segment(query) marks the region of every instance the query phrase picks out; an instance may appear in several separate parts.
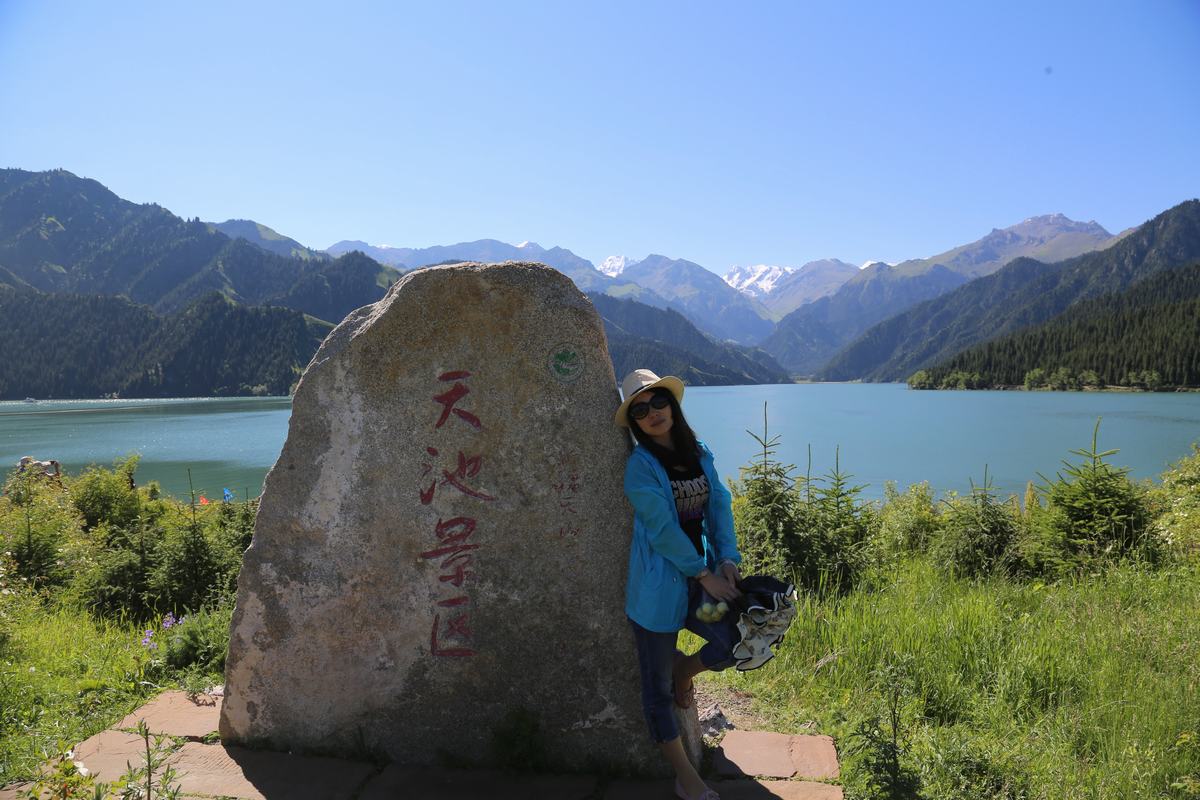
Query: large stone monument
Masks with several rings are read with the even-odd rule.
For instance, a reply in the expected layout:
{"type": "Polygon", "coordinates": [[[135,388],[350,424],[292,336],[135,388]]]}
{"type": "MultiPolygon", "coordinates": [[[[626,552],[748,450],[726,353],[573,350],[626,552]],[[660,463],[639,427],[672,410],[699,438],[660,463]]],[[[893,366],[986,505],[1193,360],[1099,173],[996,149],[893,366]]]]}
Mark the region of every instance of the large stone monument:
{"type": "MultiPolygon", "coordinates": [[[[240,574],[220,726],[222,740],[297,752],[381,753],[401,763],[491,764],[516,748],[551,769],[607,769],[661,774],[666,764],[649,738],[641,710],[636,656],[623,605],[632,513],[621,488],[629,438],[610,422],[618,397],[601,320],[584,295],[561,273],[537,263],[457,264],[407,273],[378,303],[356,310],[330,334],[306,371],[295,395],[286,445],[267,478],[253,538],[240,574]]],[[[696,751],[695,711],[683,724],[696,751]]]]}

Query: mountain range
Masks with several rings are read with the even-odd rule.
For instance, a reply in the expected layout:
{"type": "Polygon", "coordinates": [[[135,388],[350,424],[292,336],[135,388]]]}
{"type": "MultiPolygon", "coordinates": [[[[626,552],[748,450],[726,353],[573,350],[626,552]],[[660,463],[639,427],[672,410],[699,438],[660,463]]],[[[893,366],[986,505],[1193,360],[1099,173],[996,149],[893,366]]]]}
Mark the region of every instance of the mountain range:
{"type": "MultiPolygon", "coordinates": [[[[0,382],[0,397],[35,395],[80,397],[137,391],[152,397],[183,390],[198,394],[286,391],[321,341],[295,331],[326,330],[355,308],[379,300],[402,271],[349,246],[334,254],[312,250],[260,223],[244,219],[213,223],[181,219],[156,204],[130,204],[97,182],[60,170],[40,173],[0,169],[0,319],[10,331],[29,332],[29,320],[53,320],[52,335],[37,328],[36,347],[20,347],[21,337],[6,340],[7,382],[0,382]],[[276,342],[281,360],[261,357],[259,375],[218,335],[188,335],[179,320],[196,321],[220,319],[255,342],[276,342]],[[141,348],[121,347],[121,358],[99,371],[93,362],[107,359],[102,340],[106,329],[141,332],[156,342],[141,348]],[[201,352],[164,350],[161,338],[202,343],[201,352]],[[76,316],[63,311],[72,304],[83,304],[89,313],[76,316]],[[199,377],[183,375],[185,368],[198,370],[199,377]],[[280,307],[268,313],[254,310],[262,306],[280,307]],[[215,296],[235,310],[213,303],[215,296]],[[279,326],[294,333],[278,334],[279,326]]],[[[401,263],[400,255],[412,262],[517,260],[550,262],[574,277],[577,284],[625,298],[623,323],[612,325],[625,352],[670,348],[672,365],[696,383],[765,382],[787,377],[766,353],[743,354],[737,346],[721,344],[666,308],[669,301],[632,281],[610,278],[564,248],[544,249],[530,242],[518,247],[484,239],[473,243],[418,250],[368,248],[401,263]],[[655,343],[664,330],[673,330],[674,341],[655,343]]]]}
{"type": "Polygon", "coordinates": [[[198,219],[184,220],[155,204],[134,204],[117,196],[95,180],[80,178],[62,169],[39,173],[10,169],[0,170],[0,265],[23,283],[44,292],[121,295],[164,314],[180,310],[199,297],[214,291],[245,305],[273,305],[290,307],[326,320],[339,320],[356,307],[379,300],[400,272],[355,253],[336,258],[305,258],[280,256],[242,238],[232,238],[198,219]]]}
{"type": "MultiPolygon", "coordinates": [[[[664,370],[687,374],[692,383],[776,382],[797,374],[833,379],[897,380],[918,368],[942,363],[960,350],[1053,318],[1078,300],[1123,290],[1158,270],[1183,265],[1195,250],[1189,240],[1200,224],[1188,202],[1115,238],[1095,222],[1079,223],[1058,214],[1030,218],[929,258],[891,264],[870,261],[863,269],[835,258],[811,262],[798,268],[768,265],[730,269],[724,279],[695,262],[654,253],[642,259],[614,255],[596,266],[566,248],[483,240],[423,248],[386,247],[346,240],[320,252],[251,219],[211,223],[182,219],[157,205],[125,202],[97,182],[60,171],[0,170],[0,290],[21,293],[27,311],[44,295],[121,295],[165,321],[214,293],[240,307],[279,306],[334,324],[352,309],[377,300],[404,270],[451,261],[538,261],[556,267],[587,292],[604,319],[614,363],[662,363],[664,370]]],[[[129,315],[109,306],[95,314],[129,315]]],[[[247,378],[238,387],[263,385],[247,378]]]]}
{"type": "Polygon", "coordinates": [[[845,282],[835,293],[805,304],[783,317],[761,346],[794,374],[817,375],[843,349],[873,326],[922,302],[945,294],[964,284],[995,271],[1014,259],[1039,254],[1062,258],[1101,248],[1115,238],[1095,222],[1077,223],[1060,214],[1030,218],[1006,229],[995,229],[981,239],[925,259],[913,259],[893,266],[880,262],[869,265],[845,282]]]}
{"type": "Polygon", "coordinates": [[[981,342],[1049,321],[1076,303],[1108,293],[1123,291],[1137,282],[1162,271],[1189,265],[1200,260],[1200,201],[1190,199],[1122,235],[1112,246],[1049,264],[1024,256],[991,273],[940,297],[915,306],[871,328],[830,362],[821,375],[827,380],[843,380],[851,377],[879,381],[901,380],[922,367],[931,366],[981,342]]]}
{"type": "Polygon", "coordinates": [[[773,319],[779,319],[801,306],[833,294],[847,282],[859,273],[859,269],[853,265],[837,259],[824,259],[810,262],[798,268],[761,265],[750,267],[733,267],[724,277],[725,282],[743,293],[759,301],[771,314],[773,319]]]}

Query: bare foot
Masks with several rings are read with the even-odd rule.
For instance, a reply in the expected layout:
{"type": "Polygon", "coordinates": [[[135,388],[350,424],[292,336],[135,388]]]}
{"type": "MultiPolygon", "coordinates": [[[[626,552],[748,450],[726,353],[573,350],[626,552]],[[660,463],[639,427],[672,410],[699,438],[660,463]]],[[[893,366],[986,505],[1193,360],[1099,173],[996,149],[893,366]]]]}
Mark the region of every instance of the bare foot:
{"type": "Polygon", "coordinates": [[[697,774],[693,780],[685,781],[681,779],[676,779],[675,790],[676,796],[684,800],[709,800],[709,798],[719,798],[697,774]]]}
{"type": "Polygon", "coordinates": [[[686,709],[693,705],[695,696],[695,689],[692,679],[688,677],[681,679],[680,674],[680,668],[682,663],[687,657],[683,652],[676,650],[674,659],[673,682],[674,702],[680,708],[686,709]]]}

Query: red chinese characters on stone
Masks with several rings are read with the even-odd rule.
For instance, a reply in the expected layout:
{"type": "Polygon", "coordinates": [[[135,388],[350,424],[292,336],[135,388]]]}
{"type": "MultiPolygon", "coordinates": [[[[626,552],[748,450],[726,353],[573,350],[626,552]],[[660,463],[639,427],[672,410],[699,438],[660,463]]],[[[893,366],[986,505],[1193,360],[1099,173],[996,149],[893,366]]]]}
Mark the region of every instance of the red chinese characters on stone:
{"type": "MultiPolygon", "coordinates": [[[[421,558],[429,560],[439,560],[439,569],[451,571],[438,576],[440,583],[451,583],[459,589],[474,573],[465,568],[472,563],[472,552],[481,546],[476,543],[468,543],[467,539],[473,534],[477,523],[474,518],[460,516],[446,520],[439,519],[436,525],[436,534],[442,546],[420,553],[421,558]]],[[[431,638],[431,651],[434,655],[457,657],[474,655],[475,651],[469,647],[446,647],[446,639],[470,643],[472,638],[468,610],[462,609],[447,614],[444,628],[441,613],[435,614],[431,638]]],[[[458,609],[468,604],[469,598],[466,594],[438,601],[438,607],[458,609]]]]}
{"type": "MultiPolygon", "coordinates": [[[[443,476],[440,485],[435,477],[429,486],[419,490],[421,505],[429,505],[432,501],[437,488],[448,484],[468,496],[486,501],[495,501],[495,497],[481,490],[468,486],[465,481],[478,475],[482,465],[482,455],[469,456],[460,450],[457,456],[457,469],[453,472],[446,469],[441,470],[443,476]]],[[[433,465],[425,462],[422,477],[428,476],[433,470],[433,465]]],[[[426,448],[427,454],[437,457],[440,452],[434,448],[426,448]]]]}
{"type": "Polygon", "coordinates": [[[433,396],[433,400],[441,404],[442,408],[441,414],[434,427],[441,428],[452,413],[465,421],[477,430],[482,428],[480,421],[473,413],[455,407],[456,403],[470,393],[469,387],[459,381],[471,376],[470,371],[452,371],[441,374],[437,380],[444,382],[454,381],[453,386],[441,394],[433,396]]]}
{"type": "Polygon", "coordinates": [[[445,631],[439,640],[439,630],[441,626],[441,614],[435,614],[431,635],[430,647],[432,655],[444,657],[467,657],[474,656],[477,652],[471,647],[447,647],[444,640],[457,634],[470,638],[470,629],[466,628],[467,612],[462,612],[452,616],[447,623],[445,631]]]}
{"type": "MultiPolygon", "coordinates": [[[[434,529],[438,544],[420,554],[421,559],[438,562],[438,586],[457,589],[454,595],[437,601],[430,637],[430,653],[439,657],[468,657],[476,655],[470,617],[470,596],[463,591],[466,582],[475,578],[474,556],[481,544],[471,540],[477,526],[477,519],[465,515],[438,520],[434,529]]],[[[458,451],[453,470],[434,464],[440,453],[436,447],[428,446],[424,449],[431,460],[424,463],[419,494],[421,504],[427,506],[433,504],[439,488],[450,486],[463,495],[486,502],[497,499],[473,484],[481,471],[484,459],[481,454],[470,455],[462,449],[458,451]]],[[[471,391],[465,382],[473,373],[463,370],[445,372],[438,376],[438,382],[453,384],[449,388],[433,396],[433,401],[441,406],[440,414],[433,429],[440,429],[454,416],[476,430],[482,430],[482,423],[476,415],[458,405],[471,391]]]]}

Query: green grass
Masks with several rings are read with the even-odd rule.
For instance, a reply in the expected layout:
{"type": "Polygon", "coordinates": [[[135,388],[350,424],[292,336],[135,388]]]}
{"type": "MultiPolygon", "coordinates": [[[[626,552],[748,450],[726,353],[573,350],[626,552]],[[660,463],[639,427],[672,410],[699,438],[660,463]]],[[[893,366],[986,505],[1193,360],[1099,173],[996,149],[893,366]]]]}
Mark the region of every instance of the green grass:
{"type": "MultiPolygon", "coordinates": [[[[1200,571],[1194,565],[1154,571],[1125,566],[1079,580],[1049,585],[1016,583],[1002,578],[977,582],[951,579],[923,558],[907,561],[875,591],[860,590],[840,599],[802,598],[799,616],[775,660],[759,671],[741,674],[731,670],[707,679],[752,693],[756,710],[780,732],[814,732],[801,727],[806,721],[838,740],[846,783],[852,790],[863,778],[863,763],[850,753],[855,725],[882,700],[876,670],[885,664],[899,664],[907,763],[922,776],[925,798],[961,794],[961,772],[990,771],[1017,788],[1008,797],[1083,798],[1189,797],[1186,789],[1176,786],[1188,776],[1200,777],[1200,748],[1194,743],[1200,720],[1200,571]]],[[[689,653],[700,642],[686,633],[689,653]]]]}
{"type": "Polygon", "coordinates": [[[150,657],[140,643],[142,631],[136,627],[108,621],[97,621],[87,614],[64,608],[47,608],[30,595],[10,594],[0,598],[0,727],[0,785],[34,776],[38,765],[118,721],[160,688],[149,680],[150,657]]]}

